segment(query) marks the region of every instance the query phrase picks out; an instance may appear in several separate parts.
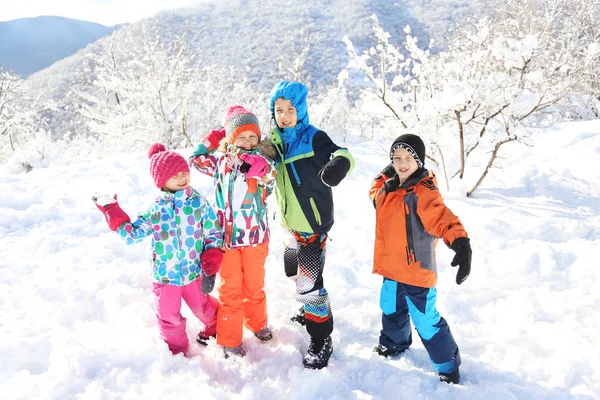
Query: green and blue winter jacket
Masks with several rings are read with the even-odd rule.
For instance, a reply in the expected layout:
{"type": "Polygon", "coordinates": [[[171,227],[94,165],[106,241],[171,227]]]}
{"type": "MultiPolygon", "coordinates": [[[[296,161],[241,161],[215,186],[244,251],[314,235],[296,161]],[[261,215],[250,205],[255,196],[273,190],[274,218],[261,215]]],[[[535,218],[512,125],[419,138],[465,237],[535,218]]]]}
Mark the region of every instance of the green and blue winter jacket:
{"type": "Polygon", "coordinates": [[[274,128],[270,133],[270,139],[277,151],[276,164],[277,170],[275,192],[280,209],[282,222],[285,227],[296,232],[313,233],[328,233],[334,222],[334,207],[331,187],[324,184],[318,176],[319,170],[334,157],[339,156],[347,158],[351,164],[348,173],[354,168],[354,160],[348,150],[335,144],[326,133],[310,124],[306,104],[307,88],[299,82],[289,82],[281,81],[272,89],[270,96],[270,111],[274,119],[274,101],[281,97],[290,101],[296,109],[298,120],[294,128],[274,128]]]}

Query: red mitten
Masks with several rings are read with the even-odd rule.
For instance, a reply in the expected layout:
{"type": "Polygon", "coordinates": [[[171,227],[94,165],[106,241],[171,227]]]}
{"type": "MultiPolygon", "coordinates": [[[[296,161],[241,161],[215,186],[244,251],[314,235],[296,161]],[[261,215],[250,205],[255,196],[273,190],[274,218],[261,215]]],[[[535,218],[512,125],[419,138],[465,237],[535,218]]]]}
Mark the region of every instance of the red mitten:
{"type": "Polygon", "coordinates": [[[115,194],[112,198],[112,202],[110,197],[104,196],[93,196],[92,198],[95,203],[97,207],[104,215],[109,227],[112,231],[116,231],[119,226],[124,223],[131,222],[129,217],[120,207],[117,200],[117,195],[115,194]]]}
{"type": "Polygon", "coordinates": [[[220,142],[226,135],[225,128],[220,128],[222,129],[213,130],[206,134],[202,140],[202,144],[211,152],[219,147],[220,142]]]}
{"type": "Polygon", "coordinates": [[[219,271],[223,258],[223,251],[219,249],[215,248],[210,248],[203,251],[201,257],[201,267],[205,275],[209,276],[214,275],[219,271]]]}
{"type": "Polygon", "coordinates": [[[256,177],[261,178],[265,176],[268,171],[268,163],[265,158],[257,155],[245,153],[240,156],[240,159],[251,166],[248,169],[245,173],[247,177],[256,177]]]}

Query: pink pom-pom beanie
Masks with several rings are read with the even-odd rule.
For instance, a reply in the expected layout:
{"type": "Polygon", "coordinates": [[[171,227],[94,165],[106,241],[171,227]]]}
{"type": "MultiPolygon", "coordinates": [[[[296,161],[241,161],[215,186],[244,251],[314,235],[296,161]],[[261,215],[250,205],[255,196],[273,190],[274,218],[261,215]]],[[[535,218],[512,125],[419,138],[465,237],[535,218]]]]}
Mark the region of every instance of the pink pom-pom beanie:
{"type": "Polygon", "coordinates": [[[148,149],[148,157],[150,160],[150,172],[155,185],[160,189],[163,189],[167,181],[172,177],[182,171],[189,173],[190,169],[185,159],[179,154],[173,151],[168,151],[164,145],[160,143],[155,143],[148,149]]]}
{"type": "Polygon", "coordinates": [[[226,133],[227,140],[230,144],[233,143],[239,134],[245,131],[251,131],[257,134],[260,141],[261,136],[258,118],[253,114],[240,105],[235,105],[228,108],[226,113],[224,122],[224,126],[226,133]]]}

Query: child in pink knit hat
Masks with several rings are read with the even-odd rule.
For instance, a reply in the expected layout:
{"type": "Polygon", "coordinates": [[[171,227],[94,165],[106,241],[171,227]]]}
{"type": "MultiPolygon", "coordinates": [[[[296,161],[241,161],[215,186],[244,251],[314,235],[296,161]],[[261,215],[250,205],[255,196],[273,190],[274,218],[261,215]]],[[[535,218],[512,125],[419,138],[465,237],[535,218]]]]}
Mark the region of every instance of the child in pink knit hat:
{"type": "MultiPolygon", "coordinates": [[[[224,231],[223,243],[225,251],[222,267],[220,271],[219,304],[217,323],[217,344],[223,346],[225,357],[245,355],[242,342],[244,324],[261,341],[266,342],[272,339],[272,334],[267,324],[266,297],[263,289],[265,272],[264,264],[268,253],[269,231],[266,199],[273,189],[275,177],[274,163],[260,154],[258,148],[261,138],[258,118],[242,106],[237,105],[229,108],[226,112],[223,129],[209,132],[195,149],[189,161],[197,170],[214,178],[216,206],[224,231]],[[224,153],[218,159],[213,153],[218,150],[224,153]]],[[[207,339],[199,336],[198,341],[207,339]]]]}
{"type": "Polygon", "coordinates": [[[116,195],[93,198],[99,210],[103,212],[110,229],[117,232],[127,244],[137,243],[150,235],[152,242],[153,292],[155,296],[156,313],[161,336],[173,354],[181,353],[188,355],[189,341],[186,332],[186,320],[180,312],[182,298],[205,327],[201,334],[205,336],[216,334],[217,300],[208,294],[214,285],[214,277],[222,262],[222,235],[216,211],[199,193],[190,186],[190,169],[185,159],[176,152],[166,150],[164,145],[157,143],[151,146],[148,152],[152,181],[161,192],[146,211],[140,214],[134,223],[119,206],[116,195]]]}

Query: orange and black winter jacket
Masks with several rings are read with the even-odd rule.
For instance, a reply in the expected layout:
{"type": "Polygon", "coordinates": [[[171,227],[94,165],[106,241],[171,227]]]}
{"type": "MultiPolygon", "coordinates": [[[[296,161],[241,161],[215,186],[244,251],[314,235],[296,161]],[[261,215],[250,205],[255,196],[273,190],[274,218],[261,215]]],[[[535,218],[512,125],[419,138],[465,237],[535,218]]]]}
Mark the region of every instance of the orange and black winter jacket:
{"type": "Polygon", "coordinates": [[[391,179],[385,186],[386,176],[381,174],[374,180],[370,193],[376,209],[376,230],[373,272],[395,281],[426,288],[434,287],[437,282],[437,270],[435,256],[435,248],[438,238],[442,238],[447,245],[451,245],[456,238],[468,236],[460,220],[445,205],[437,187],[437,182],[434,175],[425,169],[421,169],[400,186],[391,179]]]}

